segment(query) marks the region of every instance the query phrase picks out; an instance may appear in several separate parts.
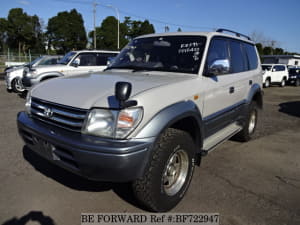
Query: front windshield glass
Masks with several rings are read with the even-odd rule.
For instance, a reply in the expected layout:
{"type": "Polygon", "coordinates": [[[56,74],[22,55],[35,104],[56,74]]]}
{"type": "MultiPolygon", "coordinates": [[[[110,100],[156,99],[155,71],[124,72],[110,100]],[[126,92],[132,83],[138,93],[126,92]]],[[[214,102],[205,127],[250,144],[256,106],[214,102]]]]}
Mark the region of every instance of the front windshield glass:
{"type": "Polygon", "coordinates": [[[272,67],[273,66],[267,65],[262,65],[262,70],[270,71],[272,67]]]}
{"type": "Polygon", "coordinates": [[[206,40],[206,38],[201,36],[164,36],[162,37],[153,37],[136,39],[129,43],[113,61],[113,62],[108,69],[118,68],[121,69],[132,69],[137,71],[142,70],[151,70],[175,72],[198,74],[199,69],[206,40]]]}
{"type": "Polygon", "coordinates": [[[29,66],[32,66],[42,58],[43,57],[39,57],[35,59],[29,63],[29,66]]]}
{"type": "Polygon", "coordinates": [[[70,52],[68,53],[57,63],[67,65],[69,62],[73,57],[76,53],[74,52],[70,52]]]}

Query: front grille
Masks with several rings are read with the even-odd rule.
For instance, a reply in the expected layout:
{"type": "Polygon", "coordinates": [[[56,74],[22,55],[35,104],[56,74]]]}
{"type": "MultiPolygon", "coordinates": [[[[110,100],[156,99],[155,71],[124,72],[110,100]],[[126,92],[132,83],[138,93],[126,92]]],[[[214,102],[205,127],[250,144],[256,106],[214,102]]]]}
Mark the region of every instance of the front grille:
{"type": "Polygon", "coordinates": [[[84,122],[87,112],[87,110],[76,108],[71,107],[50,102],[35,98],[32,98],[31,105],[31,111],[32,117],[46,123],[64,128],[70,130],[80,132],[84,122]]]}

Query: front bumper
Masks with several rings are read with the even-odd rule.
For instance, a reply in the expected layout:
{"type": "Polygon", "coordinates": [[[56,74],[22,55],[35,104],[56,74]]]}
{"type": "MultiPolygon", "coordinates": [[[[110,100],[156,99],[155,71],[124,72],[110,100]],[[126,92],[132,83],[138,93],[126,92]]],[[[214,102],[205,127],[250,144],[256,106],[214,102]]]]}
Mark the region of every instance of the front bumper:
{"type": "Polygon", "coordinates": [[[7,90],[12,90],[12,86],[11,85],[12,80],[11,80],[9,75],[5,74],[5,81],[7,90]]]}
{"type": "Polygon", "coordinates": [[[298,79],[300,79],[300,78],[296,78],[298,77],[294,78],[289,78],[287,82],[289,83],[287,84],[295,84],[298,79]]]}
{"type": "Polygon", "coordinates": [[[142,176],[149,156],[149,151],[152,147],[154,142],[154,138],[123,140],[114,140],[85,135],[53,126],[34,120],[24,112],[19,112],[17,119],[19,133],[29,148],[43,157],[57,165],[86,178],[94,180],[114,182],[126,182],[134,180],[142,176]]]}

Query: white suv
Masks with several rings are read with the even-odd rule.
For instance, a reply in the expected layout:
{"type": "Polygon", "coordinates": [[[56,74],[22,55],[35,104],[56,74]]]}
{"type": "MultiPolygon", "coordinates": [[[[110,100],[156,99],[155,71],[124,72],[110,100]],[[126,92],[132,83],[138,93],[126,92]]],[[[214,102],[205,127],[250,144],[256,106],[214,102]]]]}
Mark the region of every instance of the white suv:
{"type": "Polygon", "coordinates": [[[26,104],[26,111],[18,114],[18,124],[19,132],[28,147],[48,160],[59,166],[90,179],[114,182],[131,182],[134,194],[139,201],[152,211],[166,211],[172,209],[183,197],[191,181],[195,165],[200,165],[201,158],[221,143],[234,136],[239,140],[248,141],[253,136],[257,124],[258,112],[263,103],[261,66],[255,45],[249,38],[236,32],[232,35],[227,34],[228,30],[221,29],[216,32],[187,32],[154,34],[138,37],[127,45],[104,72],[97,74],[87,74],[53,79],[35,86],[28,94],[26,104]]]}
{"type": "Polygon", "coordinates": [[[57,65],[47,66],[40,66],[36,68],[29,68],[25,69],[22,80],[22,84],[25,89],[29,89],[32,86],[42,81],[48,80],[48,79],[62,76],[75,75],[85,73],[90,73],[103,71],[107,66],[109,62],[110,58],[114,57],[120,52],[116,51],[92,50],[85,50],[81,51],[72,51],[68,53],[59,61],[57,65]]]}
{"type": "Polygon", "coordinates": [[[285,86],[289,76],[288,75],[288,69],[286,65],[284,64],[262,64],[263,76],[263,84],[265,88],[269,87],[272,84],[278,84],[282,87],[284,87],[285,86]]]}

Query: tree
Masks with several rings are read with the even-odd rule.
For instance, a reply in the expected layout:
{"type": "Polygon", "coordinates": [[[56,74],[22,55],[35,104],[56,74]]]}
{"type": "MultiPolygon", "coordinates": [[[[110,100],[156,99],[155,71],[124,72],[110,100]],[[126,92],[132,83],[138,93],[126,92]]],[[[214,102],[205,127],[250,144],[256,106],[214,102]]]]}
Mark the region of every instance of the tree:
{"type": "Polygon", "coordinates": [[[80,13],[77,12],[75,8],[69,12],[68,11],[60,12],[55,16],[49,19],[46,33],[48,41],[48,47],[54,47],[58,53],[65,53],[68,51],[73,50],[85,49],[87,42],[86,32],[84,26],[84,22],[80,13]]]}
{"type": "Polygon", "coordinates": [[[284,54],[284,50],[281,48],[275,48],[273,52],[274,55],[283,55],[284,54]]]}
{"type": "Polygon", "coordinates": [[[256,46],[257,50],[260,56],[261,55],[263,54],[263,47],[261,43],[257,43],[256,46]]]}
{"type": "Polygon", "coordinates": [[[266,47],[264,47],[263,50],[263,55],[272,55],[273,54],[273,50],[272,47],[268,46],[266,47]]]}
{"type": "Polygon", "coordinates": [[[19,49],[19,53],[22,49],[23,53],[29,49],[38,49],[38,51],[43,50],[43,37],[41,27],[39,20],[39,17],[35,15],[31,16],[26,13],[20,8],[15,8],[10,10],[8,15],[7,22],[7,42],[10,48],[15,49],[19,49]]]}
{"type": "MultiPolygon", "coordinates": [[[[100,27],[96,27],[96,42],[97,48],[113,50],[117,50],[117,22],[118,22],[116,18],[112,16],[107,16],[102,22],[100,27]]],[[[143,21],[139,21],[131,20],[130,17],[125,17],[124,21],[120,25],[120,48],[123,48],[129,41],[138,36],[146,34],[155,32],[154,27],[148,20],[143,21]]],[[[94,31],[89,32],[89,37],[93,43],[94,31]]]]}
{"type": "Polygon", "coordinates": [[[0,18],[0,51],[3,51],[7,41],[7,30],[8,24],[6,19],[4,18],[0,18]]]}
{"type": "Polygon", "coordinates": [[[130,17],[125,17],[124,25],[125,24],[127,28],[127,35],[126,35],[129,41],[138,36],[153,33],[155,33],[155,30],[153,24],[150,24],[150,22],[148,20],[142,21],[131,20],[130,17]]]}

